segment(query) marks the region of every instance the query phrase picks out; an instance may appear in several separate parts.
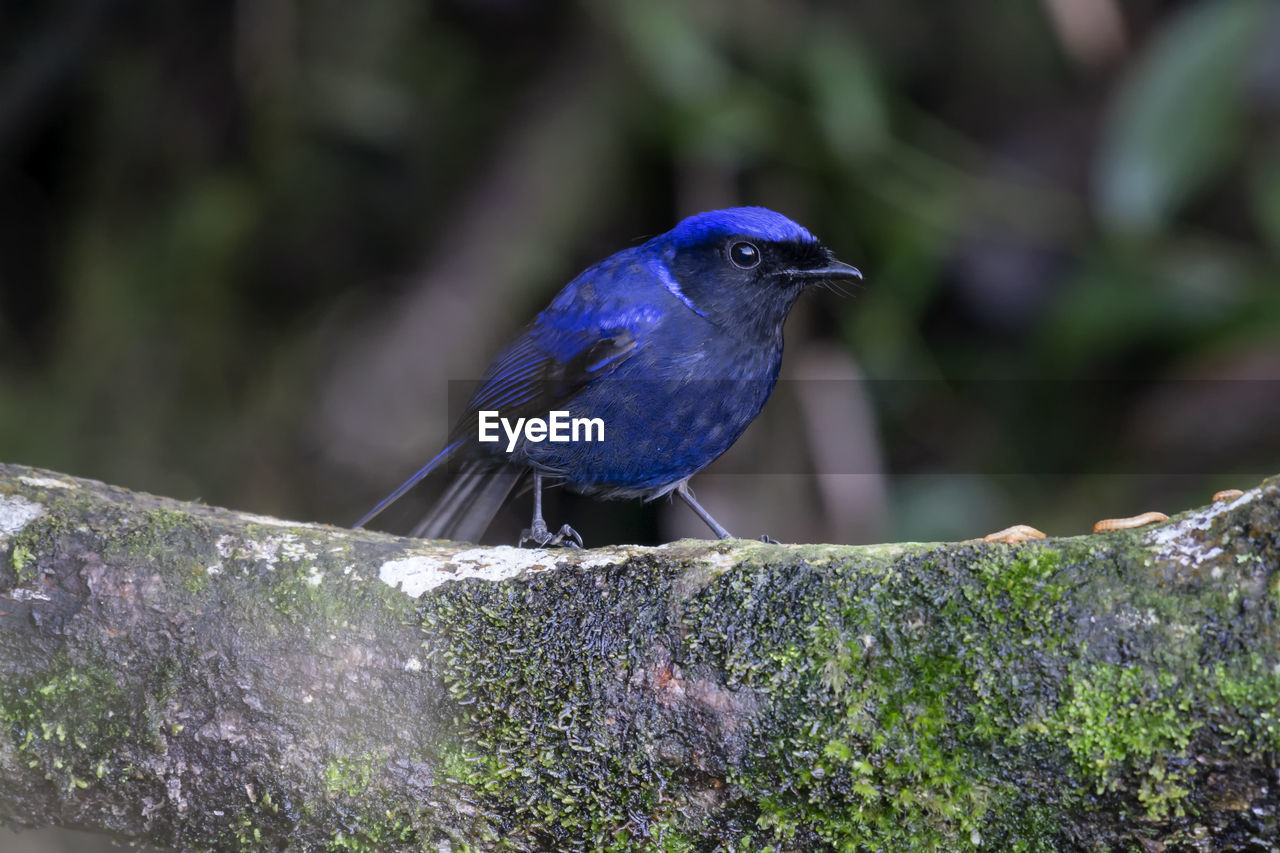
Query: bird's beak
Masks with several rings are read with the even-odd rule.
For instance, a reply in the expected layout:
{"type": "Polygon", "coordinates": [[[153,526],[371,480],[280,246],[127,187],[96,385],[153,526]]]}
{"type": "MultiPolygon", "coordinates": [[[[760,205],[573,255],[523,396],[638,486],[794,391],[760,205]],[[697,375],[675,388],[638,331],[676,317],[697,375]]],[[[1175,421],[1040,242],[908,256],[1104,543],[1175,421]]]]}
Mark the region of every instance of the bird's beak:
{"type": "Polygon", "coordinates": [[[857,268],[831,258],[823,267],[814,268],[786,270],[781,273],[791,279],[811,281],[838,279],[863,279],[862,274],[857,268]]]}

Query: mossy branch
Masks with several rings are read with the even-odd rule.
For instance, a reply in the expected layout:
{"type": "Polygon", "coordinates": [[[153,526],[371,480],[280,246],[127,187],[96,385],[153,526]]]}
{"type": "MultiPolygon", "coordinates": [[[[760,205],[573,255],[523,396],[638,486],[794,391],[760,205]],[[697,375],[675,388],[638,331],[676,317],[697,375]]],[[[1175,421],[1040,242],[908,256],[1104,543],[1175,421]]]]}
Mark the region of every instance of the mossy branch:
{"type": "Polygon", "coordinates": [[[18,466],[0,466],[0,820],[11,826],[67,825],[182,849],[844,850],[971,849],[1241,849],[1277,837],[1277,749],[1280,745],[1280,479],[1153,528],[1016,545],[781,546],[704,542],[549,553],[437,543],[281,521],[159,498],[18,466]]]}

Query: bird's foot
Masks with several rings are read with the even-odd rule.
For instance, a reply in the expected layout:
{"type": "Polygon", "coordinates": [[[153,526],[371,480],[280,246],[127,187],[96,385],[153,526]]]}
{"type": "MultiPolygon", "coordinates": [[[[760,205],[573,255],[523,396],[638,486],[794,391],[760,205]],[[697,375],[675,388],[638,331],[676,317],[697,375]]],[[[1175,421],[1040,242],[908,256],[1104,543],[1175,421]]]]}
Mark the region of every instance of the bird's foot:
{"type": "Polygon", "coordinates": [[[580,535],[566,523],[555,534],[551,533],[545,522],[541,519],[536,519],[531,528],[523,530],[517,547],[554,548],[577,548],[582,547],[583,541],[580,535]]]}
{"type": "Polygon", "coordinates": [[[768,544],[773,544],[777,545],[782,543],[767,534],[763,534],[758,537],[758,541],[768,544]]]}

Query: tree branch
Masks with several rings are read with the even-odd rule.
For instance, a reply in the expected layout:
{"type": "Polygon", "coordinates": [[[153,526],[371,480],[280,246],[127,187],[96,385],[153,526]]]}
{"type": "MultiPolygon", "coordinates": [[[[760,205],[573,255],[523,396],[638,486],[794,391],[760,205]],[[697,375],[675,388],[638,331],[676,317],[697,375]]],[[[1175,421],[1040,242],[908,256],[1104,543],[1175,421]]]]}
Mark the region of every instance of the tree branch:
{"type": "Polygon", "coordinates": [[[18,466],[0,466],[0,821],[12,826],[67,825],[182,849],[712,849],[1104,849],[1112,847],[1239,849],[1276,837],[1280,732],[1280,479],[1153,528],[1016,545],[774,546],[736,541],[554,553],[431,542],[282,521],[164,499],[18,466]]]}

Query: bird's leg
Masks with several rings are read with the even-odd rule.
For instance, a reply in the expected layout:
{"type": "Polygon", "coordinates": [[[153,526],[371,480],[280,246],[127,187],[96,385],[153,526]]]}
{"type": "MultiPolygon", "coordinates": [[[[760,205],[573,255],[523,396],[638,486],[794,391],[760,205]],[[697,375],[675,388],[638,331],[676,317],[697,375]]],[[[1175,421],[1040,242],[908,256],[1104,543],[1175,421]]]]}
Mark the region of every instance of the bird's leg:
{"type": "Polygon", "coordinates": [[[583,543],[580,535],[567,524],[563,525],[555,535],[551,534],[542,514],[542,474],[536,471],[533,474],[533,514],[530,527],[522,532],[518,546],[523,547],[530,543],[535,547],[566,547],[570,548],[581,547],[583,543]]]}
{"type": "Polygon", "coordinates": [[[675,490],[677,495],[682,498],[711,529],[719,539],[733,538],[731,534],[712,517],[696,500],[689,488],[687,480],[680,483],[675,490]]]}
{"type": "Polygon", "coordinates": [[[533,475],[533,508],[530,528],[523,530],[518,545],[523,548],[526,544],[532,544],[536,547],[541,547],[552,538],[542,514],[542,475],[535,471],[533,475]]]}

